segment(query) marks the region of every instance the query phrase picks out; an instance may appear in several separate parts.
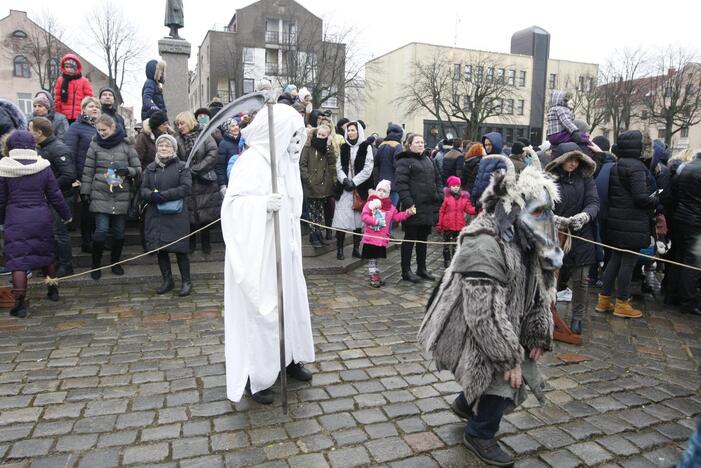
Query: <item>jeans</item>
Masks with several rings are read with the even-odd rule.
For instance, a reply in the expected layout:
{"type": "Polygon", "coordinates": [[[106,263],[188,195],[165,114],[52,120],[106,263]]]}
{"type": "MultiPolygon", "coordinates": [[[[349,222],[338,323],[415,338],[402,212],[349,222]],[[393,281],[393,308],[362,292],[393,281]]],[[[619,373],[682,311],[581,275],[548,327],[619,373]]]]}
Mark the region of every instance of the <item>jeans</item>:
{"type": "Polygon", "coordinates": [[[572,318],[582,320],[584,317],[586,295],[588,294],[588,283],[586,273],[589,267],[575,267],[570,270],[570,281],[572,292],[572,318]]]}
{"type": "Polygon", "coordinates": [[[465,428],[465,434],[475,438],[488,440],[493,439],[498,431],[501,420],[505,411],[511,400],[499,396],[486,394],[480,397],[477,407],[477,411],[475,415],[470,418],[465,428]]]}
{"type": "Polygon", "coordinates": [[[701,468],[701,416],[698,419],[697,431],[693,433],[688,442],[687,448],[684,452],[679,462],[676,466],[678,468],[701,468]]]}
{"type": "Polygon", "coordinates": [[[123,240],[124,236],[126,219],[126,215],[113,215],[105,213],[94,213],[95,223],[94,241],[99,242],[105,242],[109,231],[111,230],[113,240],[123,240]]]}
{"type": "Polygon", "coordinates": [[[70,237],[67,226],[56,210],[52,209],[54,220],[54,236],[56,247],[56,251],[57,263],[60,268],[67,270],[72,270],[72,250],[70,237]]]}
{"type": "Polygon", "coordinates": [[[401,247],[401,260],[402,272],[408,272],[410,269],[412,252],[415,244],[416,246],[416,257],[417,271],[422,272],[426,271],[427,244],[411,242],[413,240],[426,241],[431,231],[431,225],[408,226],[404,225],[404,229],[405,233],[404,240],[401,247]]]}
{"type": "Polygon", "coordinates": [[[617,284],[617,298],[625,300],[630,296],[629,291],[630,283],[632,278],[633,270],[637,261],[637,255],[617,251],[613,251],[610,259],[603,274],[603,284],[601,294],[605,296],[610,296],[614,288],[614,284],[617,284]]]}

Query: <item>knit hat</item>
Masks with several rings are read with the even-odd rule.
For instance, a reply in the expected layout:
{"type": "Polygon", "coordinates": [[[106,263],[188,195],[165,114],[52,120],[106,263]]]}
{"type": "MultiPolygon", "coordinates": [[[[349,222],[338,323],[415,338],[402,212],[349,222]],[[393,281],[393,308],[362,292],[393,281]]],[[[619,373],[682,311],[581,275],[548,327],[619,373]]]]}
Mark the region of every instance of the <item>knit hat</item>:
{"type": "Polygon", "coordinates": [[[377,191],[382,190],[383,190],[388,193],[390,193],[391,189],[391,183],[389,180],[383,179],[377,184],[376,189],[377,191]]]}
{"type": "Polygon", "coordinates": [[[36,147],[36,143],[33,136],[29,131],[23,130],[17,130],[13,131],[7,139],[6,144],[8,150],[10,151],[16,149],[29,149],[34,150],[36,147]]]}
{"type": "Polygon", "coordinates": [[[156,129],[162,124],[169,121],[167,114],[161,111],[154,111],[149,118],[149,125],[151,129],[156,129]]]}
{"type": "Polygon", "coordinates": [[[112,88],[108,87],[104,87],[100,89],[98,95],[98,99],[101,98],[102,94],[105,92],[110,92],[116,100],[116,94],[114,90],[112,88]]]}
{"type": "Polygon", "coordinates": [[[603,136],[597,136],[592,139],[593,143],[597,145],[602,151],[609,151],[611,147],[610,141],[605,137],[603,136]]]}
{"type": "Polygon", "coordinates": [[[49,100],[45,94],[37,94],[37,95],[33,100],[33,104],[38,104],[44,107],[48,110],[52,109],[51,108],[51,104],[49,100]]]}
{"type": "Polygon", "coordinates": [[[524,137],[519,137],[521,138],[517,138],[517,141],[522,143],[524,146],[525,147],[531,146],[531,143],[529,139],[524,137]]]}
{"type": "Polygon", "coordinates": [[[485,151],[483,145],[480,143],[474,143],[468,150],[466,154],[466,157],[470,157],[479,156],[483,155],[485,151]]]}
{"type": "Polygon", "coordinates": [[[514,143],[513,144],[511,150],[511,154],[518,155],[522,154],[524,150],[524,144],[518,141],[514,143]]]}
{"type": "Polygon", "coordinates": [[[164,140],[169,142],[175,151],[177,151],[178,146],[176,138],[169,134],[161,134],[156,140],[155,144],[157,147],[159,143],[164,140]]]}
{"type": "Polygon", "coordinates": [[[459,177],[455,176],[449,176],[447,179],[447,185],[448,187],[457,186],[455,185],[459,186],[461,185],[461,181],[459,177]]]}
{"type": "Polygon", "coordinates": [[[643,147],[643,140],[642,133],[636,129],[631,131],[627,131],[620,134],[617,140],[617,146],[614,150],[614,153],[620,158],[641,158],[643,147]]]}
{"type": "Polygon", "coordinates": [[[200,115],[205,114],[211,117],[210,112],[211,111],[207,108],[204,107],[197,109],[194,113],[195,118],[197,119],[199,116],[200,115]]]}

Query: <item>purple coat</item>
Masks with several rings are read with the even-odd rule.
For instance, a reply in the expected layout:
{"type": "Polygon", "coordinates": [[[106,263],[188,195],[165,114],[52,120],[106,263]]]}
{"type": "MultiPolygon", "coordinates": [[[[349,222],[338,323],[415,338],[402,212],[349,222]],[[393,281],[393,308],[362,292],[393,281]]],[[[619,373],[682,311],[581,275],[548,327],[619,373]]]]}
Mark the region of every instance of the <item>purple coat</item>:
{"type": "Polygon", "coordinates": [[[62,219],[69,220],[71,215],[51,168],[48,167],[34,174],[17,177],[0,177],[0,224],[4,224],[4,253],[7,269],[11,271],[20,271],[45,267],[54,262],[54,253],[53,216],[50,206],[57,210],[62,219]]]}

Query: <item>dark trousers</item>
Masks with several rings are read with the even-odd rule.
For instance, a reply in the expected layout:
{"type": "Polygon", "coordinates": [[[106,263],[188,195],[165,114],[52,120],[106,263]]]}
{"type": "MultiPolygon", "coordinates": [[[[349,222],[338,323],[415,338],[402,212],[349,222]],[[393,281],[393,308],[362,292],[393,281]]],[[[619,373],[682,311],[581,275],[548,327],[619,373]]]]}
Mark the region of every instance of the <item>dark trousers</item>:
{"type": "Polygon", "coordinates": [[[65,270],[72,270],[72,248],[67,226],[56,210],[52,209],[54,220],[54,235],[56,250],[57,263],[59,267],[65,270]]]}
{"type": "MultiPolygon", "coordinates": [[[[456,250],[457,245],[451,245],[445,244],[443,247],[443,256],[446,261],[450,261],[454,255],[456,250]]],[[[443,242],[456,242],[460,231],[457,231],[443,230],[443,242]]]]}
{"type": "Polygon", "coordinates": [[[510,399],[504,398],[499,396],[486,394],[481,396],[478,403],[476,414],[470,418],[465,428],[465,434],[475,438],[488,440],[494,438],[499,429],[500,422],[506,409],[510,403],[510,399]]]}
{"type": "Polygon", "coordinates": [[[628,299],[630,295],[629,290],[634,268],[637,261],[637,255],[616,251],[612,251],[611,257],[604,272],[602,280],[603,284],[601,294],[605,296],[610,296],[616,284],[617,298],[624,300],[628,299]]]}
{"type": "Polygon", "coordinates": [[[80,206],[80,220],[81,238],[81,242],[83,246],[87,246],[91,244],[94,230],[95,230],[95,221],[93,213],[89,210],[89,203],[81,201],[80,206]]]}
{"type": "MultiPolygon", "coordinates": [[[[681,307],[690,309],[699,306],[698,284],[701,279],[701,272],[689,268],[679,267],[678,274],[678,300],[681,307]]],[[[678,223],[678,235],[679,249],[677,252],[677,261],[686,265],[700,267],[699,263],[693,250],[701,235],[701,228],[683,223],[678,223]]]]}
{"type": "Polygon", "coordinates": [[[426,225],[414,226],[406,226],[405,224],[404,229],[405,234],[401,249],[401,264],[403,272],[409,271],[411,267],[411,259],[414,246],[416,244],[416,257],[417,271],[426,271],[427,244],[412,242],[413,240],[426,241],[431,231],[431,226],[426,225]]]}

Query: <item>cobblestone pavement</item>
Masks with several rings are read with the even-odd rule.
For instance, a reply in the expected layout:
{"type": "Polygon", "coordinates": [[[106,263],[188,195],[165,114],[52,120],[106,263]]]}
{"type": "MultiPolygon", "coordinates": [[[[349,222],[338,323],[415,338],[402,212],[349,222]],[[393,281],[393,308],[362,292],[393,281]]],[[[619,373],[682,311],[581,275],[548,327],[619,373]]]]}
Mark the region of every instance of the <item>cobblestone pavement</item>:
{"type": "MultiPolygon", "coordinates": [[[[0,318],[0,465],[28,467],[196,466],[337,467],[360,466],[416,467],[481,466],[460,443],[464,424],[448,408],[459,388],[447,373],[438,373],[416,346],[416,333],[431,284],[423,283],[418,287],[399,281],[397,251],[383,265],[394,264],[385,274],[388,284],[378,291],[368,287],[364,268],[346,275],[308,277],[317,355],[313,384],[291,384],[289,416],[283,416],[279,404],[266,408],[246,399],[236,406],[226,400],[223,356],[222,280],[196,284],[196,294],[183,300],[174,296],[156,297],[153,284],[112,286],[105,280],[86,288],[62,288],[63,300],[56,305],[40,298],[44,291],[34,279],[31,319],[0,318]]],[[[628,321],[592,313],[586,323],[586,346],[579,348],[559,344],[544,359],[548,380],[547,404],[541,407],[531,398],[521,409],[505,418],[500,431],[501,443],[518,457],[517,467],[600,465],[629,467],[672,466],[691,433],[701,402],[696,371],[700,357],[701,320],[666,310],[648,296],[644,320],[628,321]],[[578,352],[592,359],[578,364],[563,364],[554,355],[566,351],[578,352]]],[[[439,250],[429,251],[434,270],[439,271],[439,250]]]]}

